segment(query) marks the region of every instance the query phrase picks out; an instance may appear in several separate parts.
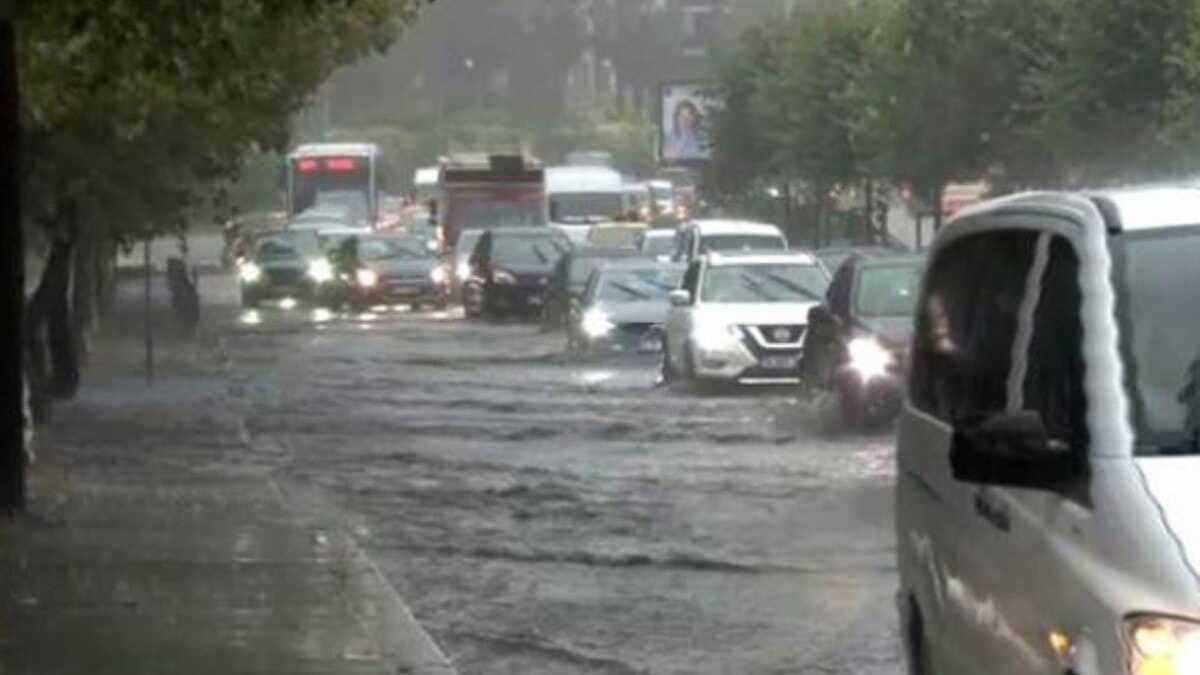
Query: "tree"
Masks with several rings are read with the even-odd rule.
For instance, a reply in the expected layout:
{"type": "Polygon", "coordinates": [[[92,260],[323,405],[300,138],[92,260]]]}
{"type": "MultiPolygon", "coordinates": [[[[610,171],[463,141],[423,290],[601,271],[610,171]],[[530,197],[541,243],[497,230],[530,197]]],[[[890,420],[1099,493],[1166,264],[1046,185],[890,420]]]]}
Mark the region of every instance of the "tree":
{"type": "MultiPolygon", "coordinates": [[[[6,143],[6,148],[26,147],[20,173],[25,213],[0,212],[13,238],[20,231],[21,215],[45,228],[57,244],[29,312],[26,334],[35,338],[33,353],[41,354],[38,337],[48,336],[56,394],[71,395],[78,380],[78,356],[71,326],[72,300],[87,304],[98,294],[83,291],[69,298],[72,270],[87,269],[112,251],[111,244],[185,226],[188,210],[208,195],[213,185],[236,174],[249,149],[283,147],[287,142],[289,117],[337,66],[387,44],[415,11],[415,0],[194,0],[171,2],[128,0],[39,0],[20,4],[14,14],[21,68],[17,73],[25,93],[18,109],[15,96],[3,96],[4,116],[22,116],[21,143],[6,143]]],[[[19,367],[1,372],[6,390],[21,385],[19,367]]],[[[24,294],[19,275],[5,280],[5,292],[24,294]]],[[[7,248],[18,271],[23,251],[19,245],[7,248]]],[[[0,465],[4,485],[15,479],[13,466],[0,465]]],[[[4,437],[4,455],[17,446],[13,436],[4,437]]],[[[19,406],[20,396],[9,396],[10,407],[19,406]]],[[[17,359],[16,349],[5,356],[17,359]]]]}

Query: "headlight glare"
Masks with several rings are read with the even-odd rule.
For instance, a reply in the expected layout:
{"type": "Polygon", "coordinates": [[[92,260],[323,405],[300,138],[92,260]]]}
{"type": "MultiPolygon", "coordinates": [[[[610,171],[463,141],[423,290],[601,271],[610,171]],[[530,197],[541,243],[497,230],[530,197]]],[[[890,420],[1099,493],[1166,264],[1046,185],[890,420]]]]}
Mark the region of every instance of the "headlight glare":
{"type": "Polygon", "coordinates": [[[698,325],[695,330],[693,336],[698,346],[705,350],[719,350],[731,346],[739,341],[741,337],[740,331],[737,326],[723,323],[709,323],[698,325]]]}
{"type": "Polygon", "coordinates": [[[255,283],[261,280],[263,274],[261,268],[253,262],[244,262],[239,269],[239,275],[241,280],[246,283],[255,283]]]}
{"type": "Polygon", "coordinates": [[[1200,675],[1200,624],[1165,617],[1151,616],[1137,616],[1126,621],[1126,634],[1132,649],[1130,661],[1133,675],[1200,675]]]}
{"type": "Polygon", "coordinates": [[[870,337],[854,338],[848,345],[849,359],[849,367],[865,380],[884,376],[894,360],[893,356],[877,339],[870,337]]]}
{"type": "Polygon", "coordinates": [[[590,338],[600,338],[609,333],[615,326],[606,314],[602,310],[593,309],[585,312],[582,318],[581,325],[584,333],[590,338]]]}
{"type": "Polygon", "coordinates": [[[440,285],[445,283],[447,280],[447,273],[445,268],[441,266],[437,266],[431,271],[430,276],[433,283],[440,285]]]}
{"type": "Polygon", "coordinates": [[[458,263],[456,270],[457,277],[460,281],[468,278],[471,274],[471,267],[467,261],[463,261],[458,263]]]}
{"type": "Polygon", "coordinates": [[[512,273],[504,270],[495,270],[492,275],[493,282],[500,285],[516,285],[516,278],[512,273]]]}
{"type": "Polygon", "coordinates": [[[356,280],[361,287],[366,288],[374,287],[378,282],[378,274],[373,270],[366,268],[361,268],[356,273],[356,280]]]}
{"type": "Polygon", "coordinates": [[[318,258],[310,261],[308,267],[308,276],[314,281],[318,283],[325,283],[334,279],[334,271],[332,265],[329,260],[322,258],[318,258]]]}

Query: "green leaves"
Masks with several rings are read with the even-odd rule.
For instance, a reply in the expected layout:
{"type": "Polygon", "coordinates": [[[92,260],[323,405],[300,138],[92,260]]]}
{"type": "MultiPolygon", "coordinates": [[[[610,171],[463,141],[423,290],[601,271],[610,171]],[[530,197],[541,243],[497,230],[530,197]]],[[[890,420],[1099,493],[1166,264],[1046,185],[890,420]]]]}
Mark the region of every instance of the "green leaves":
{"type": "Polygon", "coordinates": [[[287,140],[290,116],[304,105],[308,95],[340,66],[389,43],[413,12],[412,3],[399,0],[200,0],[39,0],[22,4],[19,15],[28,137],[39,139],[28,173],[27,188],[33,212],[53,212],[62,200],[78,201],[95,225],[118,233],[125,230],[150,231],[176,221],[217,181],[235,175],[247,151],[256,147],[281,147],[287,140]]]}

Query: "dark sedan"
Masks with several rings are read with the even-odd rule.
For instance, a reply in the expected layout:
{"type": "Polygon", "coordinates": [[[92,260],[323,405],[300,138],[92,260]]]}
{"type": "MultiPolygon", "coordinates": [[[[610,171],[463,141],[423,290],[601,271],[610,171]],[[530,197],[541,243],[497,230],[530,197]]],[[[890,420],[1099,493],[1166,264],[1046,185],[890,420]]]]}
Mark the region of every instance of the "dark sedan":
{"type": "Polygon", "coordinates": [[[251,250],[238,266],[242,304],[246,307],[255,308],[263,301],[289,298],[300,301],[312,300],[321,286],[332,280],[333,272],[321,249],[316,233],[283,231],[259,236],[255,239],[251,250]]]}
{"type": "Polygon", "coordinates": [[[408,305],[415,309],[425,306],[444,308],[448,300],[448,272],[441,260],[422,240],[414,237],[377,234],[347,237],[330,255],[337,273],[337,281],[333,286],[331,304],[347,303],[357,309],[378,305],[408,305]]]}
{"type": "Polygon", "coordinates": [[[574,354],[601,353],[660,353],[662,346],[662,328],[670,311],[669,293],[680,287],[685,265],[640,260],[608,263],[593,272],[580,299],[572,303],[566,327],[568,351],[574,354]]]}
{"type": "Polygon", "coordinates": [[[480,237],[470,257],[470,275],[463,288],[464,309],[467,316],[482,316],[498,319],[513,315],[540,315],[543,309],[544,297],[554,269],[562,257],[572,249],[571,243],[561,231],[545,227],[489,229],[480,237]]]}
{"type": "Polygon", "coordinates": [[[881,257],[853,255],[839,267],[827,292],[825,302],[810,311],[801,367],[804,378],[809,385],[837,393],[846,426],[871,428],[886,425],[898,414],[903,395],[902,386],[913,328],[913,314],[923,267],[922,257],[888,255],[881,257]]]}
{"type": "Polygon", "coordinates": [[[557,328],[565,326],[566,318],[572,302],[580,299],[591,275],[601,265],[617,260],[639,258],[639,252],[633,249],[588,247],[575,250],[563,257],[555,268],[546,296],[543,320],[548,327],[557,328]]]}

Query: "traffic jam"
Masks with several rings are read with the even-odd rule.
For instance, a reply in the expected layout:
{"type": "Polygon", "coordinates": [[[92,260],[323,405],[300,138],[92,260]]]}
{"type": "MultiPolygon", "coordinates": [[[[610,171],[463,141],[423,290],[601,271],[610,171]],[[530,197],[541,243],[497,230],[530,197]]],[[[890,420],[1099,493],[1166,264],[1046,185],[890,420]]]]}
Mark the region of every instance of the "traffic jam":
{"type": "Polygon", "coordinates": [[[225,227],[226,259],[237,276],[242,307],[251,322],[262,306],[356,312],[395,308],[442,312],[452,309],[467,321],[524,322],[562,335],[563,353],[576,360],[629,357],[656,371],[659,383],[793,386],[826,390],[837,396],[842,422],[856,430],[881,430],[896,418],[902,398],[900,383],[923,260],[900,247],[844,246],[815,250],[791,244],[779,226],[724,216],[701,217],[688,193],[663,180],[637,181],[585,156],[579,164],[546,167],[526,154],[459,153],[441,158],[437,166],[418,170],[410,198],[387,197],[378,185],[379,148],[365,144],[311,144],[297,148],[286,163],[289,212],[243,216],[225,227]]]}

